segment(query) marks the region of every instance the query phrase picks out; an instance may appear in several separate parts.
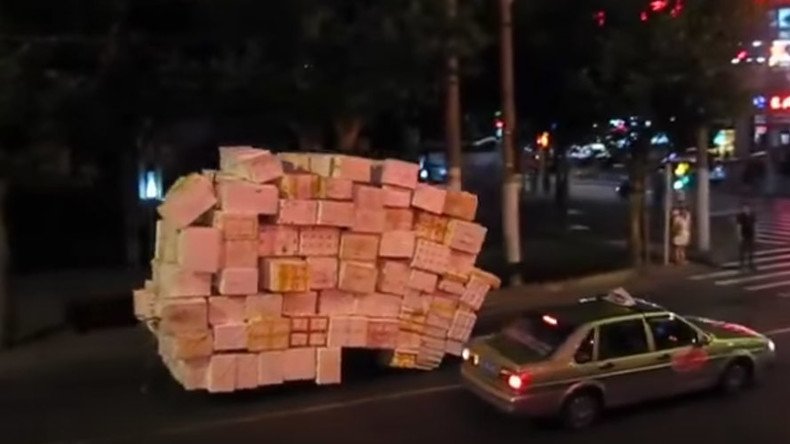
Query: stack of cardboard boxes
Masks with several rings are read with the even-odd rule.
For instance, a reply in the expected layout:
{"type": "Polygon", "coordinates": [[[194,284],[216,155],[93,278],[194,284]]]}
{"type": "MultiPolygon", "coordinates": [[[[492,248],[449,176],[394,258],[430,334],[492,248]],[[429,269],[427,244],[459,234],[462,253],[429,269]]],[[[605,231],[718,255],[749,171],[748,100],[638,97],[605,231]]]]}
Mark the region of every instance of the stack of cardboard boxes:
{"type": "Polygon", "coordinates": [[[476,314],[490,288],[499,286],[499,279],[474,267],[487,230],[474,222],[477,205],[476,195],[418,183],[418,165],[396,160],[377,161],[356,157],[324,154],[280,153],[244,147],[220,148],[220,170],[191,174],[176,181],[160,207],[151,280],[134,294],[136,316],[147,323],[158,339],[160,355],[176,379],[186,388],[225,392],[299,380],[314,380],[321,385],[341,382],[341,348],[350,347],[391,350],[390,366],[429,369],[437,367],[445,354],[459,355],[475,324],[476,314]]]}

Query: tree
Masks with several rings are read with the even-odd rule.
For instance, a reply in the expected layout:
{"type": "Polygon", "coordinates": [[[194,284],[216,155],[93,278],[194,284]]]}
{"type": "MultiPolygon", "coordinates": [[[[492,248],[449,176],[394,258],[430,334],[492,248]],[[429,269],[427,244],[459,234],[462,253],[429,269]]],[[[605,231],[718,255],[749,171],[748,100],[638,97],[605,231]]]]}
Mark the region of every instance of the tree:
{"type": "MultiPolygon", "coordinates": [[[[603,20],[597,36],[601,59],[587,75],[590,92],[601,105],[601,116],[640,116],[652,124],[633,129],[636,142],[631,149],[629,171],[632,184],[630,217],[632,258],[638,265],[646,255],[647,245],[643,242],[645,177],[649,168],[648,161],[650,141],[655,131],[677,119],[683,129],[682,134],[694,134],[693,129],[703,129],[715,119],[731,117],[739,109],[748,105],[746,87],[729,63],[740,42],[751,33],[764,15],[761,4],[750,0],[699,0],[692,2],[677,0],[650,2],[643,0],[602,0],[600,6],[603,20]]],[[[708,145],[698,148],[704,154],[708,145]]]]}

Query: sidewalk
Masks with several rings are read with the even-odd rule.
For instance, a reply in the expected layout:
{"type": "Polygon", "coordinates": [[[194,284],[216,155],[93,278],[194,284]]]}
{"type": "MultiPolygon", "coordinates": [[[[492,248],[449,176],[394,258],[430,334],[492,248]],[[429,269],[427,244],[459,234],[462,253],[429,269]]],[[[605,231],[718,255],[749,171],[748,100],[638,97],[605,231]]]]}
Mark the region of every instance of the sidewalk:
{"type": "MultiPolygon", "coordinates": [[[[374,394],[430,386],[453,370],[453,366],[427,373],[392,370],[374,370],[367,358],[352,357],[344,362],[344,384],[334,387],[316,387],[312,384],[296,384],[225,396],[211,396],[201,392],[185,392],[173,383],[158,358],[153,340],[145,329],[138,327],[99,331],[83,335],[64,332],[32,344],[0,354],[0,409],[4,412],[0,425],[12,443],[82,441],[92,437],[120,437],[159,429],[185,427],[223,418],[233,418],[266,410],[278,411],[290,406],[334,402],[367,393],[374,394]]],[[[636,294],[673,282],[681,282],[677,277],[693,269],[658,269],[647,275],[624,271],[564,282],[501,290],[491,294],[483,308],[477,331],[489,331],[514,312],[539,305],[569,301],[620,286],[625,286],[636,294]]]]}

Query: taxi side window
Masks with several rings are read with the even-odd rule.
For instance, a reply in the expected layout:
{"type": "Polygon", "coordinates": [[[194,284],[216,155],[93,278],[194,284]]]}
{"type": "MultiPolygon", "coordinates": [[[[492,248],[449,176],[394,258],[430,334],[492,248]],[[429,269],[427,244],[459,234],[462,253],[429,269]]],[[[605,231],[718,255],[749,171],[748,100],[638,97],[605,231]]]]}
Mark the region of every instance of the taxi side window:
{"type": "Polygon", "coordinates": [[[599,360],[606,360],[647,353],[649,350],[643,319],[635,319],[605,324],[599,327],[599,360]]]}
{"type": "Polygon", "coordinates": [[[697,332],[690,326],[676,317],[668,316],[657,316],[648,318],[648,323],[650,327],[657,350],[663,350],[687,346],[694,344],[697,339],[697,332]]]}
{"type": "Polygon", "coordinates": [[[594,349],[595,335],[595,330],[591,329],[584,339],[580,344],[574,356],[575,363],[582,364],[592,361],[593,357],[594,349]]]}

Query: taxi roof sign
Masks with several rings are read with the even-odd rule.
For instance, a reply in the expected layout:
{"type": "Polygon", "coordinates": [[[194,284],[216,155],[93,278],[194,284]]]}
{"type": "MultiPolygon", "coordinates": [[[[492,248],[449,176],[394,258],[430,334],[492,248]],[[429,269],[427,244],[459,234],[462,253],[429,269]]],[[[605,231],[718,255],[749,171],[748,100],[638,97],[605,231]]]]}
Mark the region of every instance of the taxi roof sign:
{"type": "Polygon", "coordinates": [[[637,302],[624,288],[620,287],[610,291],[603,299],[609,302],[619,305],[623,306],[632,307],[637,305],[637,302]]]}

